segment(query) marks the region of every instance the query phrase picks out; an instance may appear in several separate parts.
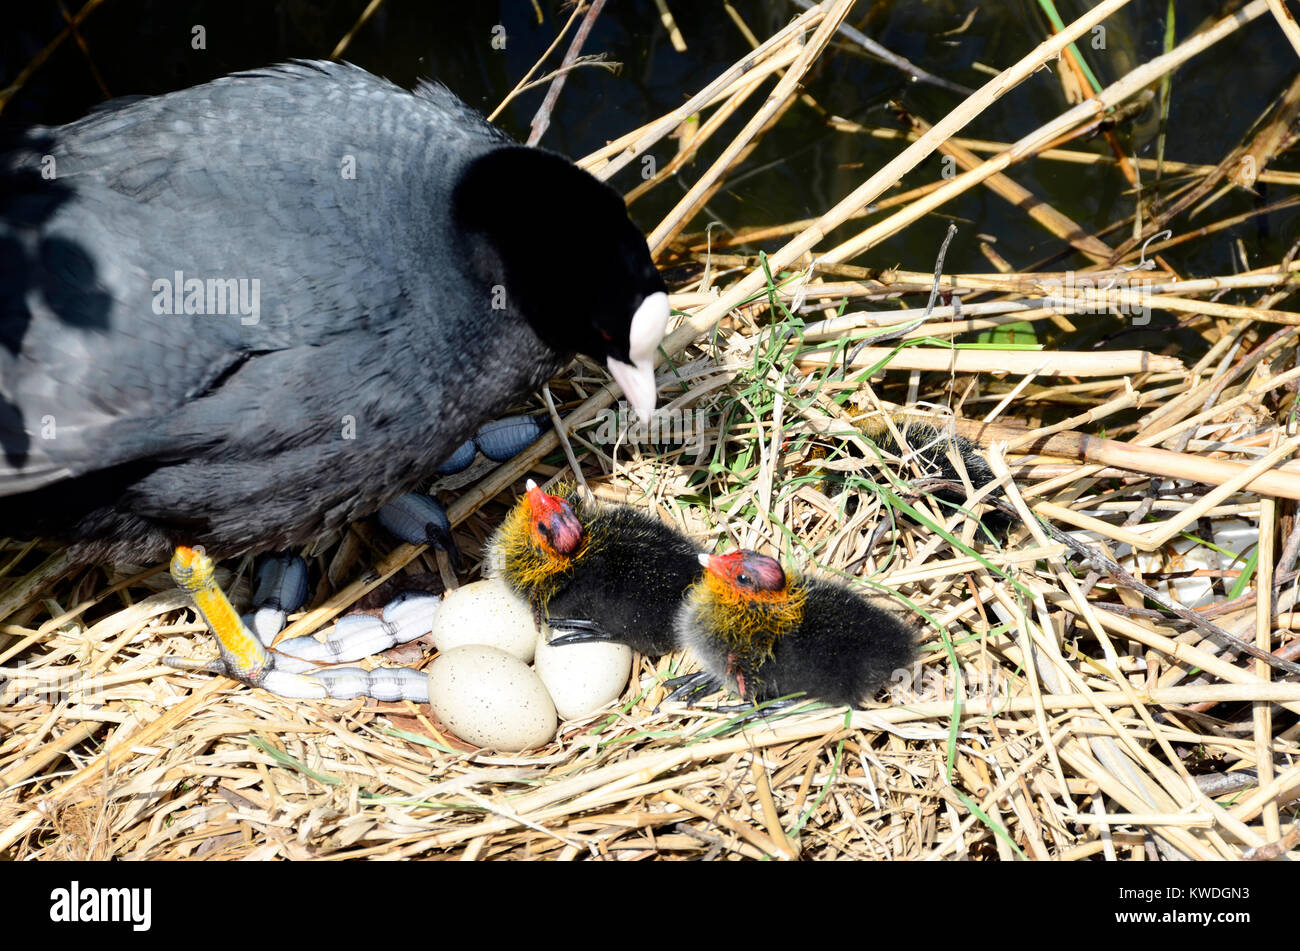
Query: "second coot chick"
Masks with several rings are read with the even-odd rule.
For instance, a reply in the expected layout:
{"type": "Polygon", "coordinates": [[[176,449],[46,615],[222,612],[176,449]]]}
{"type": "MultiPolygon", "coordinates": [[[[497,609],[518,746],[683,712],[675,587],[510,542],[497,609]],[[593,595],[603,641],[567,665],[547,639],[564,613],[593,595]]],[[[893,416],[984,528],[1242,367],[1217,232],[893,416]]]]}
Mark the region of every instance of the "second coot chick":
{"type": "MultiPolygon", "coordinates": [[[[747,549],[723,555],[698,555],[706,571],[687,594],[678,611],[676,625],[678,640],[696,656],[711,681],[730,687],[745,700],[755,702],[800,692],[833,704],[856,705],[871,698],[896,669],[908,666],[915,656],[915,636],[911,628],[891,612],[842,585],[808,577],[788,576],[774,559],[747,549]]],[[[697,689],[702,683],[697,678],[690,686],[697,689]]]]}
{"type": "Polygon", "coordinates": [[[700,575],[696,545],[679,532],[654,517],[629,506],[589,504],[578,499],[576,491],[563,490],[558,494],[545,493],[530,480],[525,497],[513,508],[489,544],[489,570],[532,604],[540,620],[545,620],[558,632],[550,644],[568,644],[589,641],[615,641],[653,657],[677,649],[672,620],[684,592],[700,575]]]}
{"type": "MultiPolygon", "coordinates": [[[[937,507],[941,515],[947,516],[953,509],[966,506],[967,499],[961,474],[953,461],[954,457],[959,457],[972,488],[977,491],[996,479],[994,474],[976,445],[964,437],[944,430],[926,420],[916,420],[901,414],[892,419],[905,444],[900,446],[882,420],[863,427],[864,431],[881,449],[905,459],[904,478],[910,479],[914,469],[922,472],[922,478],[939,480],[952,486],[941,485],[925,492],[945,504],[937,507]]],[[[980,522],[996,536],[1003,536],[1011,523],[1010,518],[997,509],[992,507],[980,517],[980,522]]],[[[1002,496],[1001,489],[994,489],[985,499],[991,500],[1002,496]]]]}

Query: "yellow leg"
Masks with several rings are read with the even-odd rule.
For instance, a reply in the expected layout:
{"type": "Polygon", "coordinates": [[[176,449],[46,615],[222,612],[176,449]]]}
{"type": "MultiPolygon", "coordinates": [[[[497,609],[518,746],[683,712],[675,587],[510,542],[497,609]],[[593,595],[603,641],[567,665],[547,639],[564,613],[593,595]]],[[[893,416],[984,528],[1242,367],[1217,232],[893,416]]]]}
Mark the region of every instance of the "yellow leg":
{"type": "Polygon", "coordinates": [[[245,627],[236,611],[214,580],[214,563],[201,549],[178,546],[170,564],[170,572],[177,585],[190,594],[196,606],[218,638],[223,659],[230,674],[246,681],[257,682],[271,663],[271,655],[258,638],[245,627]]]}

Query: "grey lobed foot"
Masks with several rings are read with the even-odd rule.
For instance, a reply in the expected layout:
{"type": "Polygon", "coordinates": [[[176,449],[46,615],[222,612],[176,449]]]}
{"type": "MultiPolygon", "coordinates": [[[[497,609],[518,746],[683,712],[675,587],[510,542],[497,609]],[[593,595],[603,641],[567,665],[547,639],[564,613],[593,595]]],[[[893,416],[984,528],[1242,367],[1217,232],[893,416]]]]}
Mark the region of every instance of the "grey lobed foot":
{"type": "Polygon", "coordinates": [[[444,508],[438,500],[430,496],[417,493],[410,493],[391,500],[376,513],[380,524],[397,537],[410,544],[431,546],[446,552],[453,567],[458,573],[461,569],[460,557],[451,532],[451,524],[444,508]]]}
{"type": "Polygon", "coordinates": [[[550,417],[542,415],[518,415],[488,422],[482,425],[471,439],[465,441],[441,463],[436,471],[441,475],[450,475],[464,471],[472,464],[479,452],[492,461],[504,462],[521,452],[551,426],[550,417]]]}

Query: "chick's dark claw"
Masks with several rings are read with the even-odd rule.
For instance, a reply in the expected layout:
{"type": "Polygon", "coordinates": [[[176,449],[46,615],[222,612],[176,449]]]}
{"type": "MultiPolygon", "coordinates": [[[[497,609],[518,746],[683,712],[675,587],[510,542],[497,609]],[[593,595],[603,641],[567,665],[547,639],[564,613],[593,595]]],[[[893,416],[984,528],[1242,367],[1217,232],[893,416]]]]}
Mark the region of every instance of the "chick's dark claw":
{"type": "Polygon", "coordinates": [[[871,697],[896,669],[909,665],[915,653],[915,637],[909,626],[889,611],[842,585],[812,578],[788,577],[775,560],[752,551],[741,550],[725,555],[698,555],[705,574],[687,593],[676,615],[678,640],[694,653],[706,673],[731,687],[744,701],[762,701],[799,693],[834,704],[855,706],[871,697]]]}
{"type": "Polygon", "coordinates": [[[552,643],[566,644],[595,641],[619,642],[652,657],[677,649],[672,620],[683,593],[700,574],[695,545],[676,530],[631,506],[587,504],[569,490],[557,495],[544,493],[530,480],[525,497],[516,504],[489,543],[488,568],[562,632],[552,643]]]}
{"type": "Polygon", "coordinates": [[[544,619],[552,631],[548,643],[553,646],[562,646],[583,643],[616,641],[616,639],[598,625],[591,621],[577,618],[564,618],[548,617],[544,619]]]}
{"type": "MultiPolygon", "coordinates": [[[[669,679],[662,684],[670,692],[656,705],[655,714],[664,703],[683,702],[690,706],[695,706],[713,694],[724,689],[724,683],[706,670],[669,679]]],[[[715,706],[712,711],[723,715],[744,714],[732,725],[739,727],[776,713],[807,704],[809,699],[801,695],[764,701],[750,701],[739,704],[715,706]]]]}
{"type": "Polygon", "coordinates": [[[808,704],[810,700],[803,696],[795,696],[778,699],[720,706],[715,708],[715,712],[726,714],[748,714],[739,722],[748,722],[808,704]]]}
{"type": "Polygon", "coordinates": [[[670,691],[660,702],[660,707],[663,703],[676,702],[692,703],[697,699],[723,689],[723,682],[706,670],[669,679],[662,685],[670,691]]]}

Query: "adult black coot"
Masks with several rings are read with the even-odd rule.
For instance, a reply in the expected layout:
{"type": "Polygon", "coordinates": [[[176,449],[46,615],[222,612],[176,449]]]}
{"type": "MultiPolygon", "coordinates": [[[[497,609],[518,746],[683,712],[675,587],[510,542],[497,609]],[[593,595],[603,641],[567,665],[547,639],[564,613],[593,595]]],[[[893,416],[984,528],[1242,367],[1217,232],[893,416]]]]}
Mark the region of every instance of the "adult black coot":
{"type": "Polygon", "coordinates": [[[303,62],[234,75],[174,94],[108,106],[68,126],[29,130],[0,166],[0,534],[43,535],[69,542],[74,556],[123,561],[163,560],[177,543],[201,544],[214,556],[298,545],[372,511],[421,482],[483,423],[554,375],[576,351],[604,361],[639,414],[654,408],[653,358],[669,315],[665,287],[618,194],[557,154],[518,146],[439,85],[423,84],[410,93],[350,65],[303,62]]]}

